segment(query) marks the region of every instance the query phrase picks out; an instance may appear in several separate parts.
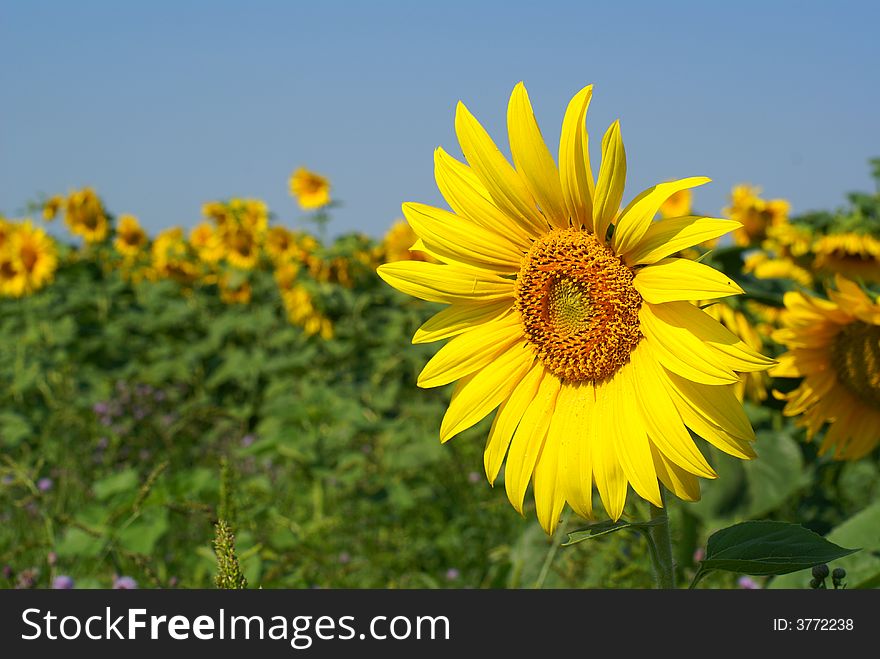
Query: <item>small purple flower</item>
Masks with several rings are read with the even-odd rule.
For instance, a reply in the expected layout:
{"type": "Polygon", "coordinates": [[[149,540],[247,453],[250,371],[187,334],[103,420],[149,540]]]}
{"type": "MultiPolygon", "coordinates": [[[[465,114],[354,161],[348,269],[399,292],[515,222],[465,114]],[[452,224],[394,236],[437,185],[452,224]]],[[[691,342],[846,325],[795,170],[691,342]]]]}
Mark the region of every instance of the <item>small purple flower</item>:
{"type": "Polygon", "coordinates": [[[2,569],[2,574],[5,579],[9,579],[13,576],[14,572],[12,567],[9,565],[4,565],[2,569]]]}
{"type": "Polygon", "coordinates": [[[693,558],[693,562],[697,563],[701,561],[705,558],[705,548],[699,547],[694,551],[693,558]]]}
{"type": "Polygon", "coordinates": [[[739,588],[744,589],[760,589],[761,587],[758,583],[748,576],[743,576],[738,579],[738,584],[739,588]]]}
{"type": "Polygon", "coordinates": [[[175,576],[171,576],[168,581],[168,587],[172,588],[176,587],[179,583],[179,579],[175,576]]]}
{"type": "Polygon", "coordinates": [[[57,575],[53,580],[52,585],[52,589],[74,589],[74,580],[70,576],[64,575],[57,575]]]}
{"type": "Polygon", "coordinates": [[[480,482],[481,478],[479,474],[479,473],[472,471],[468,473],[468,481],[473,484],[476,484],[480,482]]]}
{"type": "Polygon", "coordinates": [[[458,569],[454,568],[449,568],[446,573],[445,576],[448,581],[454,581],[460,578],[460,573],[458,569]]]}
{"type": "Polygon", "coordinates": [[[138,588],[137,582],[131,577],[127,576],[119,576],[114,579],[113,589],[129,590],[138,588]]]}
{"type": "Polygon", "coordinates": [[[246,448],[251,446],[256,440],[256,436],[250,433],[241,438],[241,446],[246,448]]]}
{"type": "Polygon", "coordinates": [[[338,558],[338,562],[343,565],[350,563],[351,557],[348,552],[343,551],[339,554],[338,558]]]}
{"type": "Polygon", "coordinates": [[[109,407],[107,403],[103,401],[98,401],[93,406],[93,410],[96,415],[102,416],[107,415],[109,411],[109,407]]]}
{"type": "Polygon", "coordinates": [[[36,484],[38,490],[42,492],[46,492],[52,489],[53,485],[52,479],[47,477],[43,477],[38,480],[36,484]]]}
{"type": "Polygon", "coordinates": [[[160,422],[162,425],[167,427],[172,425],[176,420],[175,415],[171,414],[167,414],[160,417],[160,422]]]}
{"type": "Polygon", "coordinates": [[[54,551],[50,551],[47,556],[47,562],[50,566],[54,566],[57,562],[57,555],[54,551]]]}

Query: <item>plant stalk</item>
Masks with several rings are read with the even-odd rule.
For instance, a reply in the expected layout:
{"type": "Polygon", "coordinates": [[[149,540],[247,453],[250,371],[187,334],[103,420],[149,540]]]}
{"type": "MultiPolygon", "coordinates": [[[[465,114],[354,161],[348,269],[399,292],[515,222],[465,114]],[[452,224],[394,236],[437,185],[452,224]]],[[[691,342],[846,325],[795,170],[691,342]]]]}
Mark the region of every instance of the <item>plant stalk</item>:
{"type": "Polygon", "coordinates": [[[658,522],[648,528],[649,542],[652,546],[651,556],[654,567],[656,587],[660,589],[674,589],[676,586],[674,565],[668,515],[666,505],[664,489],[660,488],[662,508],[650,504],[651,521],[658,522]]]}

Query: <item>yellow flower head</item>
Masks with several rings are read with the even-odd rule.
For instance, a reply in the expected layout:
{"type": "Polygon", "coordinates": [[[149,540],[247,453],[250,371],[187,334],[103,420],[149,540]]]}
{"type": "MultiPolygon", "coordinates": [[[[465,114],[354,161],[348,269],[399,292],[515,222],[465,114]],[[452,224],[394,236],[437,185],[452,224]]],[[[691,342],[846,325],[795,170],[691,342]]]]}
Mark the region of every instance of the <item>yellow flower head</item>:
{"type": "Polygon", "coordinates": [[[202,222],[192,229],[189,236],[190,244],[195,250],[202,261],[212,264],[218,262],[225,256],[226,250],[224,243],[216,229],[208,222],[202,222]]]}
{"type": "Polygon", "coordinates": [[[64,197],[55,194],[44,202],[42,210],[42,216],[45,221],[51,221],[55,219],[59,210],[64,203],[64,197]]]}
{"type": "Polygon", "coordinates": [[[297,237],[292,232],[281,226],[275,226],[268,230],[265,242],[265,248],[267,253],[272,260],[276,262],[281,262],[293,260],[298,260],[302,258],[303,253],[297,241],[297,237]]]}
{"type": "Polygon", "coordinates": [[[173,227],[158,234],[152,245],[152,269],[150,274],[154,278],[169,278],[184,283],[191,283],[199,276],[199,269],[195,262],[195,255],[185,240],[182,229],[178,227],[173,227]]]}
{"type": "Polygon", "coordinates": [[[251,270],[258,264],[260,255],[260,247],[256,235],[251,231],[242,227],[233,227],[221,232],[226,260],[231,266],[244,270],[251,270]]]}
{"type": "Polygon", "coordinates": [[[665,218],[682,217],[691,214],[693,192],[689,189],[684,189],[672,194],[661,206],[659,210],[661,217],[665,218]]]}
{"type": "Polygon", "coordinates": [[[92,188],[88,187],[72,193],[68,196],[65,205],[65,222],[72,233],[82,237],[88,243],[97,243],[105,240],[109,232],[109,223],[100,200],[92,188]]]}
{"type": "Polygon", "coordinates": [[[57,249],[53,240],[40,228],[35,228],[28,220],[10,230],[0,250],[0,294],[16,297],[30,294],[40,289],[52,281],[58,265],[57,249]]]}
{"type": "Polygon", "coordinates": [[[767,239],[762,247],[766,250],[773,250],[782,255],[798,258],[809,253],[813,243],[813,234],[809,227],[802,225],[797,225],[784,221],[767,228],[767,239]]]}
{"type": "Polygon", "coordinates": [[[229,221],[230,213],[228,206],[221,202],[214,201],[203,204],[202,209],[203,216],[213,221],[218,227],[222,227],[229,221]]]}
{"type": "Polygon", "coordinates": [[[293,172],[289,181],[290,192],[298,201],[301,208],[305,210],[312,210],[320,208],[329,204],[331,200],[330,195],[330,184],[328,179],[301,166],[293,172]]]}
{"type": "Polygon", "coordinates": [[[323,339],[329,339],[333,337],[333,327],[331,321],[318,311],[315,306],[311,295],[307,289],[301,285],[295,284],[288,288],[281,289],[283,303],[287,312],[288,319],[292,324],[302,327],[307,335],[319,334],[323,339]]]}
{"type": "Polygon", "coordinates": [[[813,251],[816,255],[813,266],[818,271],[829,274],[840,274],[846,277],[862,279],[869,281],[880,281],[880,240],[868,234],[862,234],[849,232],[826,235],[819,238],[813,243],[813,251]]]}
{"type": "Polygon", "coordinates": [[[423,252],[413,249],[416,245],[418,238],[410,225],[404,220],[396,221],[385,235],[382,242],[382,246],[384,253],[383,262],[388,263],[405,260],[426,261],[437,262],[423,252]]]}
{"type": "Polygon", "coordinates": [[[760,188],[746,185],[739,185],[734,187],[731,193],[731,206],[725,209],[730,218],[741,223],[742,227],[733,233],[734,242],[739,246],[758,245],[767,237],[768,228],[787,222],[790,204],[784,199],[765,200],[759,197],[760,188]]]}
{"type": "Polygon", "coordinates": [[[238,283],[233,283],[232,279],[228,276],[221,276],[219,280],[219,287],[221,299],[225,304],[247,304],[251,301],[252,295],[252,290],[250,282],[246,279],[242,278],[238,283]]]}
{"type": "Polygon", "coordinates": [[[773,258],[765,252],[759,251],[751,254],[745,258],[743,272],[750,273],[760,279],[788,279],[802,286],[811,286],[813,282],[813,277],[810,271],[797,265],[791,258],[773,258]]]}
{"type": "Polygon", "coordinates": [[[282,293],[292,289],[296,283],[299,271],[299,266],[297,263],[288,261],[280,264],[274,271],[274,277],[278,287],[282,293]]]}
{"type": "Polygon", "coordinates": [[[785,310],[782,315],[782,327],[774,333],[772,338],[788,348],[770,374],[777,377],[804,378],[798,389],[782,396],[787,401],[784,414],[798,417],[798,423],[806,428],[811,439],[825,423],[829,424],[819,451],[821,455],[832,450],[834,459],[853,460],[866,456],[880,443],[880,434],[876,431],[880,425],[880,304],[866,295],[856,284],[838,275],[836,279],[836,290],[828,289],[829,301],[799,292],[789,292],[784,296],[785,310]]]}
{"type": "Polygon", "coordinates": [[[661,205],[675,192],[707,183],[710,179],[698,177],[657,184],[620,210],[626,175],[626,158],[618,121],[613,123],[602,140],[602,162],[595,180],[591,169],[585,120],[593,86],[576,93],[563,118],[558,167],[538,128],[525,87],[520,82],[511,93],[507,116],[512,166],[463,104],[459,103],[454,125],[467,165],[438,148],[435,153],[435,179],[452,212],[417,203],[404,203],[403,212],[427,252],[441,263],[403,261],[378,267],[380,277],[406,294],[449,305],[416,331],[414,343],[450,339],[426,365],[417,382],[422,388],[457,383],[440,429],[440,441],[447,441],[497,409],[484,456],[486,476],[494,482],[506,458],[504,483],[510,503],[521,513],[528,484],[532,482],[538,520],[548,534],[553,532],[566,501],[580,515],[591,518],[593,485],[611,519],[621,518],[629,488],[658,507],[663,505],[658,480],[683,500],[699,499],[699,477],[716,477],[687,429],[730,454],[746,459],[753,457],[753,430],[731,386],[739,381],[739,373],[765,370],[772,363],[691,302],[742,293],[740,286],[706,264],[669,256],[700,242],[722,236],[741,225],[729,220],[690,216],[653,221],[661,205]]]}
{"type": "Polygon", "coordinates": [[[147,235],[140,225],[136,217],[132,215],[121,215],[119,218],[114,245],[115,249],[123,255],[127,257],[133,257],[138,255],[148,242],[147,235]]]}

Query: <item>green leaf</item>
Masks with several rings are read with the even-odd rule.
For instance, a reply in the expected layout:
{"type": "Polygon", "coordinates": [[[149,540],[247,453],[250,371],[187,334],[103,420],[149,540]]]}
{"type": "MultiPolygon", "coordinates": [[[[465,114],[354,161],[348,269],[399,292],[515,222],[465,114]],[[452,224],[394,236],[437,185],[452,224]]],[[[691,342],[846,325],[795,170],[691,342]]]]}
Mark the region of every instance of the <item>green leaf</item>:
{"type": "Polygon", "coordinates": [[[712,570],[723,570],[753,575],[780,575],[808,568],[852,554],[860,549],[845,549],[823,538],[817,534],[797,524],[775,521],[746,521],[721,530],[710,536],[706,549],[706,558],[700,563],[700,573],[705,573],[712,570]]]}
{"type": "Polygon", "coordinates": [[[102,550],[105,542],[103,538],[93,536],[81,529],[73,527],[67,529],[63,536],[54,549],[60,558],[89,558],[96,557],[102,550]]]}
{"type": "Polygon", "coordinates": [[[107,477],[94,483],[93,490],[96,498],[103,501],[117,494],[133,490],[138,486],[138,480],[137,473],[134,469],[130,468],[107,477]]]}
{"type": "Polygon", "coordinates": [[[117,540],[120,546],[131,552],[145,555],[149,555],[153,553],[157,543],[169,529],[169,517],[167,509],[156,507],[145,509],[140,517],[118,533],[117,540]]]}
{"type": "Polygon", "coordinates": [[[16,446],[23,440],[29,437],[33,432],[28,422],[23,416],[11,411],[2,411],[0,414],[0,441],[4,445],[10,448],[16,446]]]}
{"type": "Polygon", "coordinates": [[[621,520],[614,522],[608,520],[591,525],[583,529],[569,533],[567,541],[562,546],[570,546],[574,544],[626,529],[637,531],[643,531],[649,527],[661,523],[663,519],[655,519],[641,522],[629,522],[621,520]]]}

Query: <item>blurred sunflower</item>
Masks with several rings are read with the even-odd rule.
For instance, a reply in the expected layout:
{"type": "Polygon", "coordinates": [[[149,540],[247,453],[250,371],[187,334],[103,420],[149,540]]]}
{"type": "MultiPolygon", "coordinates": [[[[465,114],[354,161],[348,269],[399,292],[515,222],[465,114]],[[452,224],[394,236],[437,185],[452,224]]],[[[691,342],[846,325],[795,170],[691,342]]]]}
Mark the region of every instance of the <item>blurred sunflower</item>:
{"type": "Polygon", "coordinates": [[[674,193],[664,202],[660,205],[659,212],[662,218],[667,218],[688,216],[691,212],[693,195],[691,189],[684,189],[674,193]]]}
{"type": "MultiPolygon", "coordinates": [[[[722,300],[721,302],[711,303],[707,306],[700,305],[708,315],[717,320],[756,352],[761,352],[764,346],[760,333],[743,312],[734,308],[722,300]]],[[[739,381],[735,386],[736,397],[741,401],[747,398],[755,403],[759,403],[767,399],[767,389],[769,382],[769,377],[766,371],[741,372],[739,381]]]]}
{"type": "Polygon", "coordinates": [[[800,416],[798,424],[806,427],[808,438],[812,438],[826,422],[828,427],[819,450],[820,455],[833,450],[833,458],[841,460],[855,460],[866,455],[880,443],[880,334],[880,305],[854,283],[839,275],[835,278],[836,290],[828,289],[829,301],[798,292],[789,292],[784,296],[785,310],[782,315],[782,328],[773,333],[773,339],[789,349],[779,359],[779,364],[771,370],[771,375],[778,377],[804,378],[799,387],[782,396],[787,402],[783,413],[788,416],[800,416]]]}
{"type": "Polygon", "coordinates": [[[86,187],[69,195],[65,203],[65,222],[72,233],[82,237],[86,243],[97,243],[105,240],[109,232],[109,222],[99,198],[92,188],[86,187]]]}
{"type": "Polygon", "coordinates": [[[315,305],[311,294],[303,285],[291,282],[290,288],[281,288],[283,302],[287,313],[288,319],[292,324],[302,327],[307,335],[319,335],[326,340],[332,338],[334,333],[331,321],[320,313],[315,305]]]}
{"type": "Polygon", "coordinates": [[[195,261],[195,254],[185,240],[182,229],[178,227],[172,227],[159,233],[153,242],[151,251],[152,261],[152,268],[149,274],[151,279],[164,278],[173,279],[182,283],[190,283],[199,277],[199,268],[195,261]]]}
{"type": "Polygon", "coordinates": [[[243,270],[251,270],[258,264],[260,256],[260,247],[256,235],[251,231],[243,227],[236,226],[224,229],[221,233],[226,259],[230,265],[243,270]]]}
{"type": "Polygon", "coordinates": [[[731,192],[731,204],[724,212],[732,219],[743,225],[732,234],[735,245],[741,246],[758,245],[767,237],[768,228],[787,222],[790,206],[788,202],[782,199],[765,200],[759,197],[760,188],[747,185],[736,185],[731,192]]]}
{"type": "Polygon", "coordinates": [[[759,279],[788,279],[802,286],[811,286],[813,282],[813,276],[810,271],[798,265],[791,258],[774,258],[765,251],[757,251],[744,258],[743,272],[752,274],[759,279]]]}
{"type": "Polygon", "coordinates": [[[208,222],[201,222],[190,231],[189,241],[201,260],[207,263],[212,264],[219,262],[226,255],[226,248],[216,229],[208,222]]]}
{"type": "Polygon", "coordinates": [[[494,483],[506,454],[505,486],[510,503],[521,513],[526,489],[532,479],[538,519],[547,533],[553,533],[565,502],[584,517],[592,517],[593,482],[608,514],[614,521],[622,515],[629,487],[656,506],[663,506],[658,479],[681,499],[699,499],[699,477],[716,477],[691,437],[688,428],[730,454],[746,459],[753,457],[753,431],[733,388],[740,372],[765,370],[771,363],[689,301],[716,298],[743,292],[731,279],[702,263],[667,256],[694,244],[721,236],[740,225],[729,220],[689,216],[652,222],[659,208],[673,193],[709,182],[703,176],[658,184],[639,195],[621,211],[627,163],[618,122],[612,124],[602,141],[602,162],[595,184],[590,167],[585,119],[593,88],[587,86],[571,100],[563,120],[558,169],[541,136],[522,82],[512,90],[507,117],[513,168],[463,104],[458,105],[454,127],[469,167],[437,148],[434,167],[438,186],[454,213],[416,203],[403,204],[404,214],[425,248],[440,264],[406,261],[379,266],[378,273],[387,283],[415,297],[451,305],[427,321],[413,336],[416,343],[452,338],[426,365],[417,383],[424,388],[458,381],[439,433],[442,442],[467,429],[500,406],[492,424],[484,457],[487,478],[494,483]]]}
{"type": "Polygon", "coordinates": [[[397,220],[382,238],[382,262],[387,263],[408,260],[437,262],[423,252],[412,249],[418,238],[410,225],[404,220],[397,220]]]}
{"type": "Polygon", "coordinates": [[[816,270],[831,274],[839,274],[851,278],[859,278],[871,281],[880,281],[880,240],[866,233],[845,232],[826,235],[819,238],[813,243],[813,250],[815,257],[813,265],[816,270]]]}
{"type": "Polygon", "coordinates": [[[147,235],[140,225],[136,217],[132,215],[125,214],[120,216],[116,232],[116,236],[113,243],[116,250],[123,255],[127,257],[133,257],[137,256],[148,242],[147,235]]]}
{"type": "Polygon", "coordinates": [[[270,259],[277,263],[301,259],[302,255],[302,251],[297,242],[296,236],[290,231],[284,227],[280,226],[274,226],[268,230],[265,241],[265,249],[270,259]]]}
{"type": "Polygon", "coordinates": [[[45,221],[51,221],[55,219],[59,210],[64,203],[64,197],[57,195],[53,195],[43,203],[42,216],[45,221]]]}
{"type": "Polygon", "coordinates": [[[57,249],[54,242],[43,229],[33,227],[29,220],[7,228],[8,232],[0,250],[0,293],[8,296],[19,297],[33,293],[52,281],[58,265],[57,249]]]}
{"type": "Polygon", "coordinates": [[[252,288],[250,282],[245,278],[237,278],[225,275],[219,278],[218,285],[222,302],[229,304],[247,304],[251,301],[252,295],[252,288]]]}
{"type": "Polygon", "coordinates": [[[294,171],[289,180],[290,193],[297,199],[301,208],[305,210],[312,210],[320,208],[329,204],[331,200],[330,195],[330,184],[327,178],[301,167],[294,171]]]}

